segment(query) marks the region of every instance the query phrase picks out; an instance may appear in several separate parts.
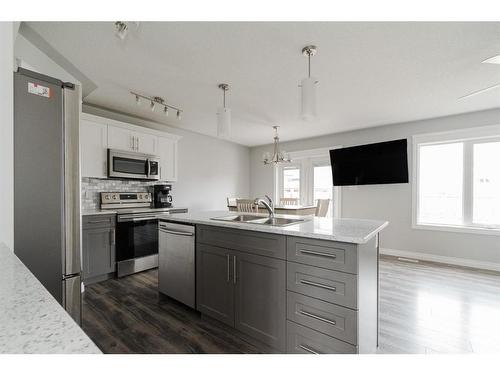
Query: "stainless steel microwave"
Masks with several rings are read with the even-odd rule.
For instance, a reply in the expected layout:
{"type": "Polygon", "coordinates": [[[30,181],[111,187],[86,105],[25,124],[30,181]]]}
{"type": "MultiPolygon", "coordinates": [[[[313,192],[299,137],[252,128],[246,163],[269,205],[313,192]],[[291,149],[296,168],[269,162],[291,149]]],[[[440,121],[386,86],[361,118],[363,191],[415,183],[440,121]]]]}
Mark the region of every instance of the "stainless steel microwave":
{"type": "Polygon", "coordinates": [[[108,149],[108,177],[113,178],[142,179],[140,180],[159,180],[160,176],[159,175],[160,168],[159,166],[160,158],[157,156],[111,149],[108,149]]]}

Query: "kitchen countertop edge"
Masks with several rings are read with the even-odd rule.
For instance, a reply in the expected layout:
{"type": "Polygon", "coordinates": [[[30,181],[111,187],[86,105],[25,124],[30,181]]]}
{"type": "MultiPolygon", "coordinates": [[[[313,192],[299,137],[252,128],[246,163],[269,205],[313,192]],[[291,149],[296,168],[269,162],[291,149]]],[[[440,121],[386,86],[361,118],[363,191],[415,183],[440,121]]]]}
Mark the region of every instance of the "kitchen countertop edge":
{"type": "Polygon", "coordinates": [[[382,230],[388,226],[389,221],[345,218],[337,219],[306,216],[276,215],[276,217],[303,218],[307,220],[306,222],[288,226],[276,227],[258,224],[228,222],[213,220],[212,217],[217,217],[233,215],[237,213],[225,211],[206,211],[184,214],[174,214],[166,216],[160,216],[160,221],[204,225],[246,230],[260,232],[279,234],[283,235],[308,238],[359,244],[365,244],[373,237],[382,230]],[[358,233],[355,232],[357,227],[358,233]]]}
{"type": "Polygon", "coordinates": [[[0,242],[0,298],[1,302],[0,307],[0,353],[7,354],[101,354],[101,351],[29,270],[7,246],[0,242]]]}

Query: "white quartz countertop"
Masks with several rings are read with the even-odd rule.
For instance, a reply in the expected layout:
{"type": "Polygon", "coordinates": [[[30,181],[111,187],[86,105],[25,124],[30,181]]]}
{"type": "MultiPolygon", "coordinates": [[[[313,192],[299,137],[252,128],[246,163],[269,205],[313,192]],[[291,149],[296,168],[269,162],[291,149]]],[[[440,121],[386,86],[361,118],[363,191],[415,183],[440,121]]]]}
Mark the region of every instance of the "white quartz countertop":
{"type": "MultiPolygon", "coordinates": [[[[276,217],[293,218],[302,218],[307,221],[296,224],[281,227],[266,225],[212,220],[212,218],[237,215],[237,212],[219,211],[202,211],[180,214],[173,214],[160,217],[160,221],[170,221],[184,223],[209,225],[213,226],[233,228],[255,231],[302,237],[329,240],[360,244],[365,243],[388,225],[388,221],[361,219],[357,219],[345,218],[337,219],[307,216],[285,215],[275,215],[276,217]]],[[[266,215],[252,214],[261,217],[266,215]]],[[[251,214],[245,213],[245,215],[253,215],[251,214]]]]}
{"type": "Polygon", "coordinates": [[[44,354],[48,353],[97,354],[101,352],[98,348],[35,277],[24,265],[10,249],[0,242],[0,353],[39,353],[44,354]]]}

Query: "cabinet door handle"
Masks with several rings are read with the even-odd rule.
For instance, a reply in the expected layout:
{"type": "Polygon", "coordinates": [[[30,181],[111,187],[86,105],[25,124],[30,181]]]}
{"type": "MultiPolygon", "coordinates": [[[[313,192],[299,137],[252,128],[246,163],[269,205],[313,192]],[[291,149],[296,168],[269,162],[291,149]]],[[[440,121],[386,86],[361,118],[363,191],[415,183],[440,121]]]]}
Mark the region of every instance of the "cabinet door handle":
{"type": "Polygon", "coordinates": [[[115,229],[112,229],[110,233],[110,241],[112,246],[114,246],[116,243],[116,234],[115,229]]]}
{"type": "Polygon", "coordinates": [[[135,150],[135,137],[131,136],[130,137],[131,149],[134,150],[135,150]]]}
{"type": "Polygon", "coordinates": [[[228,254],[226,254],[227,264],[227,282],[231,281],[230,280],[230,255],[228,254]]]}
{"type": "Polygon", "coordinates": [[[236,260],[236,256],[233,256],[233,283],[236,284],[237,278],[236,272],[237,272],[236,260]]]}
{"type": "Polygon", "coordinates": [[[90,220],[86,223],[91,224],[97,224],[108,223],[111,221],[107,220],[90,220]]]}
{"type": "Polygon", "coordinates": [[[300,348],[312,354],[320,354],[319,352],[305,345],[300,344],[299,347],[300,348]]]}
{"type": "Polygon", "coordinates": [[[319,283],[314,282],[307,280],[300,280],[299,282],[302,284],[313,286],[325,289],[332,291],[336,291],[336,287],[331,286],[319,283]]]}
{"type": "Polygon", "coordinates": [[[336,255],[334,254],[330,254],[322,252],[315,251],[309,250],[300,250],[300,253],[311,255],[319,256],[329,258],[336,259],[336,255]]]}
{"type": "Polygon", "coordinates": [[[137,151],[139,151],[139,144],[140,138],[138,137],[136,137],[137,143],[137,151]]]}
{"type": "Polygon", "coordinates": [[[322,317],[308,312],[303,310],[299,310],[299,314],[324,322],[332,325],[336,325],[336,321],[328,319],[322,317]]]}

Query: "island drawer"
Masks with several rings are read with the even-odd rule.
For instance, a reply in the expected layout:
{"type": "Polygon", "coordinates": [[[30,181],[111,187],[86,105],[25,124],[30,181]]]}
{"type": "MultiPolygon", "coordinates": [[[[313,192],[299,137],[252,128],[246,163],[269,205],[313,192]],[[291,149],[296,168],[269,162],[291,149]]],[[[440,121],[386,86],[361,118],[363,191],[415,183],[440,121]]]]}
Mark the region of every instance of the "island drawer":
{"type": "Polygon", "coordinates": [[[355,244],[305,238],[289,236],[287,239],[287,260],[293,261],[299,263],[355,274],[357,273],[357,249],[355,244]]]}
{"type": "Polygon", "coordinates": [[[287,353],[296,354],[353,354],[357,353],[357,347],[355,346],[300,325],[290,321],[287,321],[287,353]]]}
{"type": "Polygon", "coordinates": [[[347,342],[357,345],[357,312],[353,310],[289,291],[287,294],[287,319],[347,342]]]}
{"type": "Polygon", "coordinates": [[[351,274],[335,271],[320,268],[291,262],[287,262],[287,288],[288,290],[347,307],[357,309],[357,276],[351,274]]]}
{"type": "Polygon", "coordinates": [[[82,216],[82,226],[87,229],[109,227],[115,226],[115,214],[102,214],[98,215],[86,215],[82,216]]]}
{"type": "Polygon", "coordinates": [[[224,228],[213,226],[197,225],[196,237],[198,242],[210,245],[248,252],[253,254],[266,256],[281,259],[286,259],[286,238],[285,236],[247,230],[224,228]]]}

